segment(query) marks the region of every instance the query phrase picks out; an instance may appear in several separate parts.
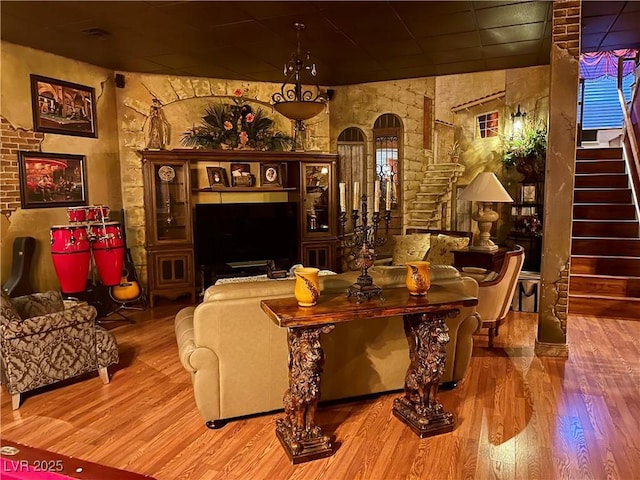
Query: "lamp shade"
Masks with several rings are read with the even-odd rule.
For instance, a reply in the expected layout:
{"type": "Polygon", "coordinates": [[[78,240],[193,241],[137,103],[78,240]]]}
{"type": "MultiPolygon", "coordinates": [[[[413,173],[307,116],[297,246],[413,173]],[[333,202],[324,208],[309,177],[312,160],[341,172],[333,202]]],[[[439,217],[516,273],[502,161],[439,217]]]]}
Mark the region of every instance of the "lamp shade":
{"type": "Polygon", "coordinates": [[[493,172],[484,172],[477,175],[469,185],[465,189],[458,199],[463,200],[485,202],[493,202],[510,203],[514,201],[497,178],[493,172]]]}

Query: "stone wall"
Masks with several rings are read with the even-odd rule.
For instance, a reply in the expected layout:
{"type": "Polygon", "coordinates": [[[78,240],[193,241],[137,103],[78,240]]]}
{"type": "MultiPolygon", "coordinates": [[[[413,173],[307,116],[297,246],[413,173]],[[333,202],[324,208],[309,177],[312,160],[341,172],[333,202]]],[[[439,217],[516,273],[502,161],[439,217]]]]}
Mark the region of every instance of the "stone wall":
{"type": "MultiPolygon", "coordinates": [[[[125,80],[125,88],[116,88],[113,80],[115,72],[35,50],[2,42],[2,114],[7,127],[19,133],[17,137],[9,129],[7,138],[24,138],[34,143],[42,134],[41,151],[82,154],[87,158],[88,197],[91,204],[107,204],[114,210],[124,208],[126,212],[127,240],[137,267],[145,267],[144,200],[140,151],[146,147],[148,122],[153,99],[157,99],[170,128],[166,149],[182,148],[180,139],[184,132],[200,123],[205,107],[214,102],[230,103],[235,89],[242,88],[253,106],[263,108],[279,130],[292,134],[292,123],[273,110],[270,104],[271,94],[281,86],[275,83],[145,74],[121,72],[125,80]],[[32,126],[30,90],[29,77],[30,72],[94,87],[96,91],[98,139],[58,135],[29,133],[32,126]]],[[[451,113],[452,106],[502,89],[506,91],[501,113],[503,121],[507,119],[513,104],[522,103],[523,108],[545,103],[548,91],[548,66],[534,68],[361,84],[335,87],[333,98],[324,112],[307,122],[307,149],[335,153],[338,134],[348,127],[358,127],[366,136],[367,195],[372,195],[374,172],[372,127],[380,115],[390,113],[400,117],[403,126],[402,151],[402,211],[395,215],[394,221],[399,231],[403,229],[404,212],[416,193],[429,164],[449,160],[445,151],[455,137],[464,145],[460,160],[468,171],[461,183],[466,184],[480,170],[498,171],[498,147],[494,138],[481,146],[473,139],[475,112],[451,113]],[[433,99],[432,119],[451,123],[453,127],[424,126],[424,97],[433,99]],[[434,136],[433,150],[423,149],[425,130],[434,136]]],[[[38,288],[55,287],[57,281],[51,265],[48,244],[49,226],[67,223],[65,208],[22,210],[18,208],[14,177],[16,166],[10,148],[3,159],[9,185],[2,208],[15,209],[8,224],[4,221],[2,257],[7,260],[11,256],[10,242],[15,236],[26,235],[29,227],[36,224],[41,228],[38,238],[46,248],[40,261],[46,264],[38,288]]],[[[196,174],[201,182],[206,182],[205,165],[199,165],[196,174]]],[[[144,268],[139,268],[139,274],[144,279],[144,268]]]]}
{"type": "MultiPolygon", "coordinates": [[[[434,98],[435,92],[435,79],[431,77],[387,82],[378,82],[336,87],[334,97],[331,102],[330,121],[330,150],[335,153],[337,139],[340,133],[348,127],[357,127],[366,135],[366,160],[367,196],[373,195],[373,181],[375,177],[373,146],[374,142],[372,129],[377,118],[384,113],[393,113],[401,119],[403,127],[401,176],[402,186],[402,214],[394,213],[394,218],[400,216],[404,219],[407,206],[415,196],[428,164],[433,163],[433,150],[423,149],[424,117],[424,97],[434,98]]],[[[401,229],[405,226],[399,222],[401,229]]]]}

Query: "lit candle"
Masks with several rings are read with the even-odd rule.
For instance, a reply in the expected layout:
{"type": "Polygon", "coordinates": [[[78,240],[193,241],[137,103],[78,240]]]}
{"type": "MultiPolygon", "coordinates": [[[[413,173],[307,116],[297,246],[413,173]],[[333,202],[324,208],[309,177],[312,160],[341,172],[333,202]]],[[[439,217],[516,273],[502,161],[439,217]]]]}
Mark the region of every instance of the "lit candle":
{"type": "Polygon", "coordinates": [[[391,210],[391,194],[392,184],[391,180],[387,180],[386,199],[386,210],[389,211],[391,210]]]}
{"type": "Polygon", "coordinates": [[[341,213],[346,211],[346,187],[345,183],[341,182],[340,184],[339,182],[339,199],[340,209],[341,213]]]}
{"type": "Polygon", "coordinates": [[[359,182],[355,181],[353,187],[353,210],[358,210],[359,200],[359,182]]]}
{"type": "Polygon", "coordinates": [[[376,180],[374,185],[374,212],[379,212],[380,189],[380,181],[376,180]]]}

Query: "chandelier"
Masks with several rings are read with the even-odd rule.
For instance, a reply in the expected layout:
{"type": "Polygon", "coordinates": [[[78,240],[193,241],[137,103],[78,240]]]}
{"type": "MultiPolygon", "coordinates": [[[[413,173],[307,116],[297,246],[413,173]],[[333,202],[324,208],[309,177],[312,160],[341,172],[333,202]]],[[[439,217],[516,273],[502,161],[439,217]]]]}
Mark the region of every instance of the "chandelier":
{"type": "Polygon", "coordinates": [[[284,74],[286,78],[279,91],[271,95],[274,109],[287,118],[295,122],[294,129],[294,143],[293,150],[299,149],[304,150],[304,121],[314,117],[323,110],[328,99],[325,93],[321,92],[319,86],[303,87],[301,79],[304,75],[316,76],[317,72],[315,63],[310,63],[310,51],[303,56],[300,44],[300,32],[305,29],[305,25],[301,23],[294,23],[297,37],[297,50],[291,54],[291,58],[284,66],[284,74]]]}

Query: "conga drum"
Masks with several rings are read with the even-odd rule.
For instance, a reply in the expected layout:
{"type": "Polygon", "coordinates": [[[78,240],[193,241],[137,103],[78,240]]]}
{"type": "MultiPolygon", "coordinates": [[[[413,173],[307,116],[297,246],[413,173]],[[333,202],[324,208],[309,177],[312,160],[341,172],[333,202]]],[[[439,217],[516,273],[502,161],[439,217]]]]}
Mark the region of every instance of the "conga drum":
{"type": "Polygon", "coordinates": [[[80,223],[86,221],[86,212],[85,207],[68,207],[67,212],[68,210],[68,217],[70,223],[74,223],[78,222],[80,223]]]}
{"type": "Polygon", "coordinates": [[[55,270],[60,283],[61,291],[66,294],[82,292],[85,290],[90,264],[91,253],[87,232],[87,227],[83,225],[59,225],[50,227],[50,238],[52,257],[55,270]]]}
{"type": "Polygon", "coordinates": [[[110,210],[108,206],[104,205],[93,205],[89,206],[83,208],[86,210],[86,220],[90,222],[100,221],[104,220],[108,220],[110,210]]]}
{"type": "Polygon", "coordinates": [[[90,224],[90,244],[97,270],[103,285],[108,286],[119,285],[122,277],[125,247],[120,222],[105,222],[90,224]]]}

